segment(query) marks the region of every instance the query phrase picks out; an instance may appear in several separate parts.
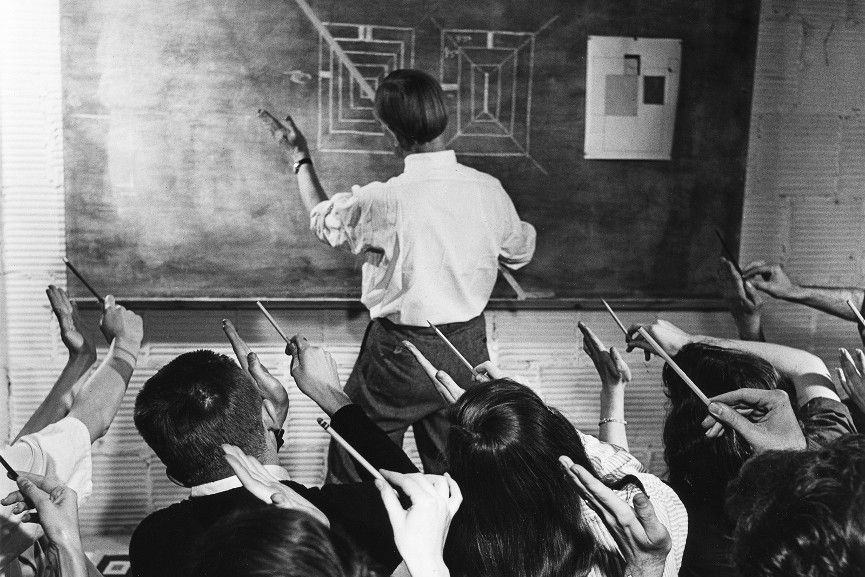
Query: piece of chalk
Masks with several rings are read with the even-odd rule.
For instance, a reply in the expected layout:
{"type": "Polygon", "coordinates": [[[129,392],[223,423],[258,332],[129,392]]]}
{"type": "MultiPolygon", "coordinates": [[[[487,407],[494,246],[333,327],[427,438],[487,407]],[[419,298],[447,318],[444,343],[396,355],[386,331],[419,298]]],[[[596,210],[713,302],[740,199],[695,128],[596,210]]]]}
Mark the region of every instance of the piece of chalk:
{"type": "Polygon", "coordinates": [[[290,343],[290,339],[287,336],[281,329],[275,320],[260,301],[256,301],[256,304],[261,311],[263,313],[270,323],[287,344],[290,343]]]}
{"type": "Polygon", "coordinates": [[[361,455],[338,433],[331,427],[329,422],[322,418],[318,418],[317,421],[320,426],[359,463],[375,478],[386,481],[380,472],[376,469],[361,455]]]}
{"type": "Polygon", "coordinates": [[[433,329],[438,336],[454,353],[469,370],[473,375],[477,376],[477,372],[471,364],[449,340],[434,324],[428,321],[429,326],[433,329]]]}
{"type": "Polygon", "coordinates": [[[63,262],[67,267],[79,280],[98,300],[104,306],[105,300],[93,287],[67,258],[63,257],[63,262]]]}

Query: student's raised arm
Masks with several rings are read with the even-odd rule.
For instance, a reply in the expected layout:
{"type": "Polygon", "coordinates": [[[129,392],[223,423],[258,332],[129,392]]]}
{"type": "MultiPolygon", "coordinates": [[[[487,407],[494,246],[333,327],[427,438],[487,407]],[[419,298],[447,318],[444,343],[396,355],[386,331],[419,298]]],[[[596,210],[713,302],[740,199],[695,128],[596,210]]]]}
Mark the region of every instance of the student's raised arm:
{"type": "MultiPolygon", "coordinates": [[[[644,327],[669,355],[674,356],[685,345],[693,343],[701,343],[752,354],[769,362],[781,373],[791,378],[795,387],[798,407],[802,407],[814,398],[823,397],[839,402],[827,367],[821,359],[809,352],[786,346],[770,343],[717,338],[701,335],[691,335],[665,320],[659,320],[644,327]]],[[[651,352],[651,346],[643,340],[637,331],[641,325],[635,325],[628,330],[628,351],[638,347],[651,352]]]]}
{"type": "Polygon", "coordinates": [[[97,359],[95,346],[89,342],[79,329],[81,322],[77,311],[64,290],[51,284],[46,291],[52,310],[58,321],[61,339],[68,351],[67,363],[49,393],[15,438],[15,442],[26,435],[36,432],[66,416],[71,408],[75,386],[97,359]]]}
{"type": "Polygon", "coordinates": [[[92,442],[104,435],[112,422],[122,400],[136,365],[143,337],[143,322],[141,317],[115,303],[114,297],[109,295],[105,299],[105,306],[100,327],[109,345],[108,353],[102,363],[86,382],[75,396],[69,415],[81,421],[88,429],[92,442]]]}
{"type": "Polygon", "coordinates": [[[579,321],[578,326],[583,335],[583,349],[590,358],[599,374],[601,381],[599,431],[598,439],[628,450],[624,404],[625,387],[631,380],[631,372],[618,350],[614,346],[607,350],[605,346],[589,327],[579,321]]]}
{"type": "Polygon", "coordinates": [[[305,137],[289,115],[285,119],[285,124],[282,123],[266,110],[261,109],[257,112],[258,116],[267,126],[281,148],[285,151],[292,163],[293,170],[296,175],[301,197],[307,211],[312,211],[320,202],[328,200],[328,196],[320,182],[314,167],[305,137]]]}
{"type": "Polygon", "coordinates": [[[853,287],[847,287],[843,288],[799,285],[793,282],[779,264],[769,264],[763,261],[758,261],[748,265],[743,271],[743,279],[750,282],[754,287],[776,298],[808,306],[838,317],[855,322],[857,319],[846,303],[850,299],[861,312],[865,298],[865,290],[853,287]]]}

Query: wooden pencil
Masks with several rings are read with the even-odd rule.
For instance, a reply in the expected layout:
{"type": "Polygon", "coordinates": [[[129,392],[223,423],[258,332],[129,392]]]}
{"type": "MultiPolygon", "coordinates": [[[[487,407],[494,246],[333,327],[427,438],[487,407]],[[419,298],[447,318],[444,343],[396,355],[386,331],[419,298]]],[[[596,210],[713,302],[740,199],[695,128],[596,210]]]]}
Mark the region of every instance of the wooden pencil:
{"type": "Polygon", "coordinates": [[[318,418],[317,421],[320,426],[359,463],[375,478],[386,481],[380,472],[376,469],[355,449],[338,433],[331,427],[329,422],[322,418],[318,418]]]}
{"type": "Polygon", "coordinates": [[[260,301],[256,301],[256,304],[261,311],[265,316],[274,328],[284,340],[288,344],[290,340],[287,335],[283,332],[279,326],[276,321],[260,301]]]}

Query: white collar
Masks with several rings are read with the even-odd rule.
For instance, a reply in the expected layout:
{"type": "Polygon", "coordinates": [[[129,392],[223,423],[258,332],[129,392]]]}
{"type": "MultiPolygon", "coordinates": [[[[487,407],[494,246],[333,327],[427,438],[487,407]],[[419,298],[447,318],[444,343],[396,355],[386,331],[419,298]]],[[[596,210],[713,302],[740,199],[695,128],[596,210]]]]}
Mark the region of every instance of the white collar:
{"type": "MultiPolygon", "coordinates": [[[[196,486],[191,488],[190,497],[194,498],[217,494],[233,489],[241,487],[242,483],[237,476],[233,476],[196,486]]],[[[278,481],[286,481],[290,480],[290,476],[287,470],[281,466],[277,465],[265,465],[264,468],[274,476],[278,481]]]]}
{"type": "Polygon", "coordinates": [[[454,150],[443,150],[443,151],[420,153],[413,153],[408,155],[404,158],[405,172],[421,171],[431,167],[449,166],[458,164],[454,150]]]}

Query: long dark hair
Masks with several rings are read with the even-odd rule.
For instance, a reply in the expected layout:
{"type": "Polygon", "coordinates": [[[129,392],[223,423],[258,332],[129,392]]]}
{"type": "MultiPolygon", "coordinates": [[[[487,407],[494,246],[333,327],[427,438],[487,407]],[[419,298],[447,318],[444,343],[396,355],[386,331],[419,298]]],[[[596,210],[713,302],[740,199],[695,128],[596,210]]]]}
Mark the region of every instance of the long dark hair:
{"type": "MultiPolygon", "coordinates": [[[[703,503],[722,512],[726,486],[738,473],[742,465],[753,453],[749,444],[735,431],[727,430],[719,438],[707,438],[701,425],[708,413],[706,407],[675,372],[666,364],[663,370],[663,378],[670,403],[663,434],[665,458],[669,471],[669,482],[685,501],[690,497],[699,496],[703,503]]],[[[770,363],[751,354],[704,344],[687,344],[673,359],[706,395],[710,397],[741,388],[774,389],[786,386],[784,379],[770,363]]]]}
{"type": "Polygon", "coordinates": [[[367,562],[346,538],[326,527],[307,513],[298,510],[284,509],[262,504],[261,506],[226,517],[207,531],[202,540],[197,573],[200,577],[377,577],[368,568],[367,562]]]}
{"type": "Polygon", "coordinates": [[[576,429],[564,416],[548,406],[530,389],[513,381],[502,379],[474,387],[466,392],[452,408],[448,447],[449,471],[462,489],[464,501],[452,523],[445,549],[445,560],[453,575],[471,577],[535,577],[585,574],[596,564],[614,572],[622,572],[616,559],[600,548],[583,518],[585,504],[577,488],[558,462],[559,455],[568,455],[575,462],[594,472],[576,429]]]}

